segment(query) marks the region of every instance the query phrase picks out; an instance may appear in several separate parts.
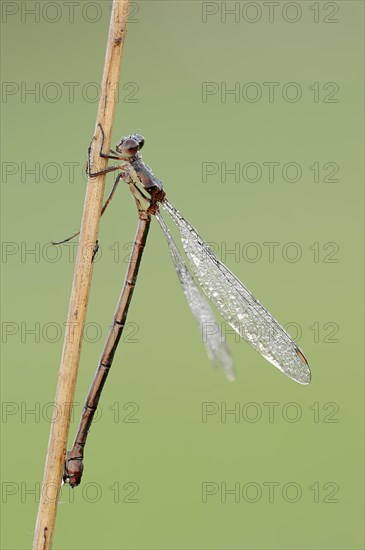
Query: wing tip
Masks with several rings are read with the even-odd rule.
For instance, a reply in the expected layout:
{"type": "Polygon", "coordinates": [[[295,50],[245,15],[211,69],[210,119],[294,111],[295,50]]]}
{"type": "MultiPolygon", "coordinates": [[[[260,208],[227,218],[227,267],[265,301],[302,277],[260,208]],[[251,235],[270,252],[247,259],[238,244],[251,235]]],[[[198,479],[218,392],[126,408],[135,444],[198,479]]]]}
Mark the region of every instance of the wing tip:
{"type": "Polygon", "coordinates": [[[299,378],[295,378],[294,380],[303,385],[307,385],[310,384],[311,380],[311,373],[309,369],[308,370],[304,375],[303,375],[299,378]]]}
{"type": "Polygon", "coordinates": [[[298,348],[295,349],[296,353],[298,357],[304,366],[304,368],[300,371],[300,375],[296,378],[293,378],[299,383],[304,385],[308,385],[311,381],[311,372],[308,361],[307,360],[302,351],[298,348]]]}
{"type": "Polygon", "coordinates": [[[234,372],[227,373],[226,371],[226,377],[228,382],[232,383],[236,381],[236,376],[234,372]]]}

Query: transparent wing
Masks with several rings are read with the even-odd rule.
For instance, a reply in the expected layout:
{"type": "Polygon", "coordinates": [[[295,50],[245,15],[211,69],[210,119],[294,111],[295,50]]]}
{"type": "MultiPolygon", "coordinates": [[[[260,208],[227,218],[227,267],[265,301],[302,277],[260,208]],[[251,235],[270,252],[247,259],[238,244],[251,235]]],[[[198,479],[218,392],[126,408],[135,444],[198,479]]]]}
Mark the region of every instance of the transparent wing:
{"type": "Polygon", "coordinates": [[[230,352],[223,339],[219,325],[207,300],[201,293],[195,282],[170,233],[161,215],[157,212],[156,217],[162,230],[166,237],[174,264],[185,295],[189,305],[198,323],[207,351],[209,359],[222,366],[228,379],[232,382],[235,378],[233,366],[233,361],[230,352]]]}
{"type": "Polygon", "coordinates": [[[271,315],[238,279],[228,269],[214,254],[194,229],[166,199],[162,205],[178,226],[183,246],[191,265],[192,269],[203,289],[220,313],[238,334],[248,342],[257,351],[271,363],[289,377],[302,384],[308,384],[311,378],[310,369],[304,354],[288,334],[271,315]]]}

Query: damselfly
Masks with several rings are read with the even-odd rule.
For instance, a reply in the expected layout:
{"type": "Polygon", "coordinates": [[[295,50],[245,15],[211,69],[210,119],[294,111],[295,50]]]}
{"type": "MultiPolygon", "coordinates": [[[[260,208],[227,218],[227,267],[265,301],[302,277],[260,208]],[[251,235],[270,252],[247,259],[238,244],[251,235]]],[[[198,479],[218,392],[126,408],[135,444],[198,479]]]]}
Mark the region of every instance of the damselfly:
{"type": "MultiPolygon", "coordinates": [[[[110,202],[120,179],[125,181],[136,201],[139,221],[123,287],[115,313],[112,325],[96,372],[86,400],[77,434],[72,448],[67,454],[65,465],[64,481],[73,487],[79,484],[82,476],[84,448],[89,430],[124,327],[152,217],[155,216],[166,238],[178,276],[189,305],[205,338],[205,343],[209,358],[215,363],[222,366],[228,379],[234,380],[233,360],[208,301],[201,292],[174,240],[160,212],[160,206],[166,211],[178,227],[182,244],[192,271],[204,292],[222,316],[238,334],[266,359],[286,375],[301,384],[309,384],[311,377],[309,365],[302,351],[290,336],[250,292],[216,256],[196,231],[168,201],[162,184],[142,159],[140,151],[144,144],[144,138],[138,133],[125,137],[108,153],[103,152],[104,132],[99,124],[102,135],[100,156],[118,161],[116,165],[94,173],[88,160],[88,172],[91,177],[118,170],[119,174],[102,209],[102,215],[110,202]],[[213,326],[215,330],[204,330],[213,326]]],[[[66,240],[56,244],[61,244],[78,235],[78,232],[66,240]]]]}

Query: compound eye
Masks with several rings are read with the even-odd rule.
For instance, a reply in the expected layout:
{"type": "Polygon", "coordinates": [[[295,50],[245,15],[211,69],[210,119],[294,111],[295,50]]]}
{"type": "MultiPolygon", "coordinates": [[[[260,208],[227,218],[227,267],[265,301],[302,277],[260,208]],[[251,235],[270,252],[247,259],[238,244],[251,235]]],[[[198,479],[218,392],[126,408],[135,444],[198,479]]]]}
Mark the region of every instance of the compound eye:
{"type": "Polygon", "coordinates": [[[134,156],[138,151],[140,147],[140,146],[137,140],[133,138],[127,138],[123,140],[122,140],[120,144],[119,145],[119,150],[128,156],[134,156]]]}
{"type": "Polygon", "coordinates": [[[140,149],[144,146],[145,140],[143,136],[139,134],[136,134],[132,137],[139,143],[139,147],[140,149]]]}

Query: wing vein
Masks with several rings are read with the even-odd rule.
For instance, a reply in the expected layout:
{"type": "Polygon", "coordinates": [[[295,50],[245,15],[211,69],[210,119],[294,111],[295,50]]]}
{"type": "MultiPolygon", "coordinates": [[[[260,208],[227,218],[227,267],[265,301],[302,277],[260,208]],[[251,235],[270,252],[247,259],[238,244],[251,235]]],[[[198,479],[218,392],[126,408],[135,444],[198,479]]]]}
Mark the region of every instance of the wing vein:
{"type": "Polygon", "coordinates": [[[179,228],[182,244],[192,269],[205,293],[232,328],[256,350],[271,363],[285,374],[299,383],[306,384],[310,382],[310,369],[302,351],[285,330],[252,294],[216,256],[195,230],[166,199],[162,204],[179,228]]]}

